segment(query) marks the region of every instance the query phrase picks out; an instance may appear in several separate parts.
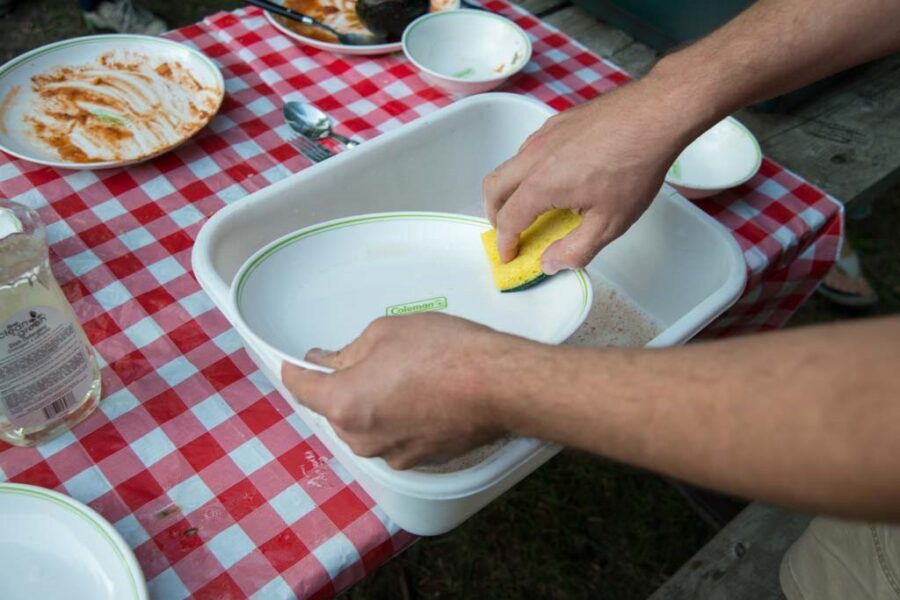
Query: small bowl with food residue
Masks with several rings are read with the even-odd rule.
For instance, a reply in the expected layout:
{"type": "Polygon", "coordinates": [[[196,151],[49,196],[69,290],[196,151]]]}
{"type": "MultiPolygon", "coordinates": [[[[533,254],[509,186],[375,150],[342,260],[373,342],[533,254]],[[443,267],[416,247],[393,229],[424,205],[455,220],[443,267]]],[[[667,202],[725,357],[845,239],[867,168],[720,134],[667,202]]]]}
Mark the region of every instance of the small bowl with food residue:
{"type": "Polygon", "coordinates": [[[531,42],[523,30],[507,18],[486,11],[461,9],[424,15],[409,25],[403,34],[402,45],[406,57],[418,68],[423,80],[453,95],[472,95],[496,88],[523,69],[530,59],[532,51],[531,42]]]}
{"type": "Polygon", "coordinates": [[[156,37],[129,35],[100,35],[61,41],[26,53],[0,67],[0,150],[29,161],[54,167],[74,169],[95,169],[119,167],[147,160],[174,148],[198,132],[215,116],[224,98],[224,83],[220,71],[208,57],[186,45],[156,37]]]}

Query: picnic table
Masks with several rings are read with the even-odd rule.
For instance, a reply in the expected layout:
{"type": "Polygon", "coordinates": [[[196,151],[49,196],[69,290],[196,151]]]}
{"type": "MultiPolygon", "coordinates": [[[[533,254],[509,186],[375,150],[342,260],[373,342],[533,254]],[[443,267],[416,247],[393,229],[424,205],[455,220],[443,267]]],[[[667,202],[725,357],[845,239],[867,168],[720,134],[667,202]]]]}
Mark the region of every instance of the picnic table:
{"type": "MultiPolygon", "coordinates": [[[[202,224],[220,208],[311,165],[289,143],[280,108],[286,99],[306,99],[333,115],[343,133],[365,140],[450,104],[454,100],[426,84],[401,55],[346,58],[298,45],[272,27],[257,8],[214,15],[167,35],[201,50],[221,67],[227,87],[222,111],[202,133],[178,149],[139,166],[109,171],[60,171],[0,155],[0,194],[36,209],[48,227],[53,269],[100,358],[105,398],[96,414],[57,439],[32,450],[0,445],[0,479],[37,485],[67,493],[102,513],[134,549],[154,598],[257,598],[330,597],[354,583],[410,544],[415,537],[399,529],[332,457],[249,359],[237,334],[196,283],[190,268],[191,246],[202,224]]],[[[780,328],[829,270],[839,247],[843,228],[840,203],[767,158],[757,176],[741,187],[697,203],[733,233],[744,252],[750,279],[738,303],[703,333],[710,337],[780,328]]],[[[630,77],[549,24],[505,0],[490,0],[485,7],[510,17],[532,37],[533,61],[503,91],[529,95],[561,111],[626,83],[630,77]]]]}

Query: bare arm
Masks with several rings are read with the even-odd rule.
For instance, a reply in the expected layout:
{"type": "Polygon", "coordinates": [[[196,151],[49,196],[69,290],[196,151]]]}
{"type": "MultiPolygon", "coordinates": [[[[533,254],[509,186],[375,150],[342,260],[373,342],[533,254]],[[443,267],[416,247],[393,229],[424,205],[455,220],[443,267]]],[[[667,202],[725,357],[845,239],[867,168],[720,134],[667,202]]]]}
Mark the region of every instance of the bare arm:
{"type": "Polygon", "coordinates": [[[508,260],[515,256],[519,233],[548,208],[570,208],[584,215],[584,224],[545,252],[543,264],[546,273],[587,264],[601,248],[628,229],[655,196],[671,163],[686,145],[720,119],[747,104],[783,93],[848,67],[900,49],[900,2],[893,0],[760,0],[728,24],[690,47],[662,59],[644,79],[553,117],[523,145],[518,154],[487,177],[484,184],[485,210],[498,229],[498,245],[501,256],[508,260]]]}
{"type": "MultiPolygon", "coordinates": [[[[700,122],[701,131],[722,117],[749,104],[779,95],[843,70],[900,49],[900,4],[893,0],[759,0],[736,18],[699,42],[661,60],[649,78],[673,87],[681,93],[694,98],[690,105],[708,104],[706,122],[700,122]]],[[[695,114],[693,120],[703,120],[695,114]]]]}
{"type": "Polygon", "coordinates": [[[555,441],[715,489],[815,512],[900,521],[900,317],[758,335],[660,350],[591,349],[542,345],[503,334],[455,318],[433,313],[376,320],[356,342],[335,354],[312,353],[306,358],[339,370],[331,375],[284,366],[284,382],[300,401],[329,419],[337,432],[358,455],[384,457],[393,467],[408,468],[426,460],[450,457],[507,432],[555,441]]]}
{"type": "MultiPolygon", "coordinates": [[[[326,417],[357,454],[384,457],[395,467],[407,468],[427,459],[451,456],[507,431],[547,438],[717,489],[815,511],[900,522],[900,318],[807,329],[664,350],[577,349],[542,346],[455,319],[435,314],[376,320],[357,341],[334,355],[312,352],[308,359],[339,369],[333,376],[284,366],[283,380],[299,400],[326,417]]],[[[544,253],[544,271],[586,264],[607,243],[625,231],[653,198],[669,165],[685,145],[714,122],[744,104],[775,95],[851,65],[900,48],[900,3],[895,0],[761,0],[738,18],[698,44],[664,59],[645,79],[553,118],[485,182],[486,210],[501,232],[498,242],[505,258],[514,256],[519,233],[538,214],[551,207],[569,207],[585,215],[582,226],[544,253]]]]}
{"type": "Polygon", "coordinates": [[[808,328],[660,350],[627,350],[530,347],[521,370],[534,376],[507,380],[496,395],[509,428],[521,434],[548,438],[718,490],[815,512],[900,521],[900,317],[832,326],[808,328]]]}

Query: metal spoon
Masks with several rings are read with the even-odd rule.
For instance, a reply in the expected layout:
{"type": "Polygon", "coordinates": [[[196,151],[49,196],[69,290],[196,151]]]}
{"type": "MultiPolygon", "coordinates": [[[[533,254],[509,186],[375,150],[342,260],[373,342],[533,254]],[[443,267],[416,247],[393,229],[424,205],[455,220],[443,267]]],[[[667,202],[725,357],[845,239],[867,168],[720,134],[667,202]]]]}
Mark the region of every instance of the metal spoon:
{"type": "Polygon", "coordinates": [[[349,149],[359,145],[358,142],[332,131],[332,122],[328,115],[313,105],[305,102],[291,101],[285,104],[283,112],[286,120],[293,130],[305,136],[315,140],[319,140],[329,137],[336,140],[349,149]]]}
{"type": "Polygon", "coordinates": [[[370,45],[384,43],[384,36],[377,35],[371,32],[361,33],[341,33],[329,26],[308,16],[289,9],[279,4],[266,0],[244,0],[249,4],[259,7],[265,10],[295,21],[324,30],[336,37],[341,44],[350,45],[370,45]]]}

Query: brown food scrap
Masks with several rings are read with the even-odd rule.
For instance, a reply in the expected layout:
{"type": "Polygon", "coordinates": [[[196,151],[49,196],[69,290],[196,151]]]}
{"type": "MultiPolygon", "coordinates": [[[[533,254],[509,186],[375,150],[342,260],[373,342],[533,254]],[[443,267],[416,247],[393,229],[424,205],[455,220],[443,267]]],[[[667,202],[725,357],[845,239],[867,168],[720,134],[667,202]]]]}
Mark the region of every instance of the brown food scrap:
{"type": "Polygon", "coordinates": [[[98,58],[99,64],[112,72],[99,74],[97,64],[75,67],[62,67],[32,78],[32,89],[41,100],[35,107],[41,117],[28,120],[36,136],[55,150],[62,158],[75,162],[96,162],[102,160],[138,159],[122,142],[134,138],[136,131],[156,139],[158,146],[144,155],[158,152],[175,143],[162,126],[163,122],[182,138],[191,135],[204,126],[217,106],[217,98],[209,98],[205,93],[195,97],[193,92],[210,92],[216,89],[202,86],[187,69],[177,62],[161,63],[150,72],[147,56],[127,52],[120,60],[109,51],[98,58]],[[175,115],[161,109],[165,100],[156,94],[165,92],[151,92],[154,82],[159,82],[153,72],[167,82],[162,87],[174,85],[191,94],[187,97],[188,115],[175,115]],[[104,148],[106,156],[92,157],[72,141],[74,133],[91,140],[92,145],[104,148]],[[148,83],[152,87],[146,88],[133,82],[135,77],[148,83]],[[129,73],[127,78],[116,73],[129,73]],[[149,109],[137,108],[145,104],[149,109]]]}
{"type": "Polygon", "coordinates": [[[79,147],[71,142],[69,135],[65,133],[55,133],[49,132],[40,137],[46,143],[57,151],[61,158],[68,161],[80,163],[95,162],[95,160],[87,154],[79,147]]]}
{"type": "Polygon", "coordinates": [[[0,103],[0,132],[4,135],[8,134],[6,127],[6,117],[10,107],[20,91],[20,86],[17,85],[12,87],[0,103]]]}
{"type": "Polygon", "coordinates": [[[328,43],[339,43],[338,38],[334,35],[321,29],[292,21],[279,17],[279,21],[286,27],[292,31],[304,37],[328,43]]]}
{"type": "Polygon", "coordinates": [[[116,71],[137,72],[141,71],[148,61],[148,57],[142,54],[127,52],[123,53],[123,60],[115,60],[115,52],[111,51],[100,56],[99,59],[100,64],[116,71]]]}
{"type": "Polygon", "coordinates": [[[162,63],[155,69],[156,73],[165,78],[171,80],[172,78],[172,72],[171,68],[168,63],[162,63]]]}
{"type": "MultiPolygon", "coordinates": [[[[341,12],[340,8],[323,0],[286,0],[285,7],[301,13],[327,24],[328,18],[341,12]]],[[[286,27],[302,36],[329,43],[339,43],[338,37],[319,28],[306,25],[290,20],[279,17],[279,21],[286,27]]]]}
{"type": "Polygon", "coordinates": [[[173,504],[166,507],[156,513],[155,517],[158,519],[163,519],[174,514],[182,512],[180,508],[177,504],[173,504]]]}
{"type": "MultiPolygon", "coordinates": [[[[318,19],[323,15],[323,2],[320,0],[288,0],[284,3],[287,8],[318,19]]],[[[327,5],[328,7],[332,7],[332,5],[327,5]]]]}
{"type": "Polygon", "coordinates": [[[125,127],[111,124],[107,124],[101,121],[100,123],[93,123],[88,126],[89,132],[94,136],[102,139],[109,144],[113,145],[124,140],[134,138],[133,133],[125,127]]]}

